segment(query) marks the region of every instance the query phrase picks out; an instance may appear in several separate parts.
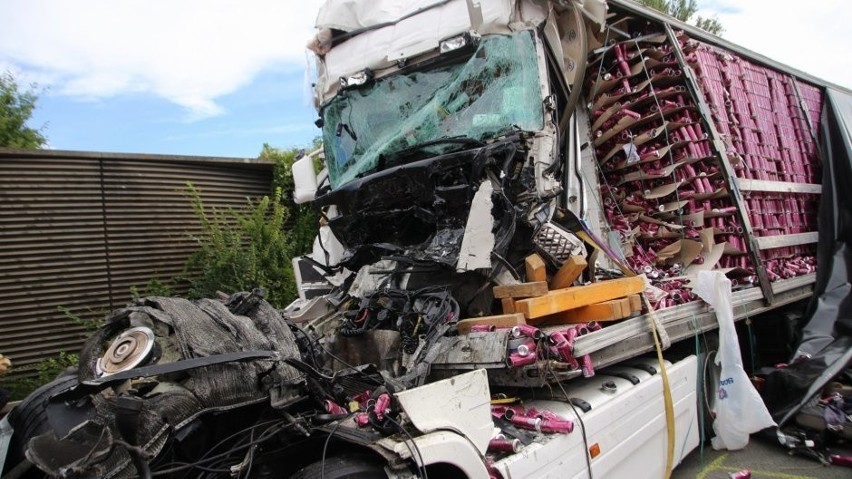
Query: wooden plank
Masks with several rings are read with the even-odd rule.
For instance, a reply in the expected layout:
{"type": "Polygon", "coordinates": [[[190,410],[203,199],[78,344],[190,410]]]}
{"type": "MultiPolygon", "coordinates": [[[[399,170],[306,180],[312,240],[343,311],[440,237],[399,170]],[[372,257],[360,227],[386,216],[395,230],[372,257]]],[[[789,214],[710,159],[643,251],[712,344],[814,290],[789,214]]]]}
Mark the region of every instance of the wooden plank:
{"type": "Polygon", "coordinates": [[[493,294],[495,299],[510,298],[526,298],[542,296],[548,293],[547,282],[531,282],[529,283],[524,283],[508,285],[498,285],[493,288],[493,294]]]}
{"type": "Polygon", "coordinates": [[[546,266],[540,255],[535,253],[528,256],[525,259],[526,281],[531,282],[545,282],[547,279],[546,274],[546,266]]]}
{"type": "Polygon", "coordinates": [[[620,320],[628,317],[632,314],[629,298],[620,298],[564,311],[539,318],[532,319],[528,322],[537,326],[551,326],[565,324],[571,324],[586,323],[591,321],[604,322],[620,320]]]}
{"type": "Polygon", "coordinates": [[[630,307],[631,313],[636,313],[642,311],[642,300],[639,294],[628,295],[628,299],[630,303],[630,307]]]}
{"type": "Polygon", "coordinates": [[[516,326],[517,325],[526,323],[524,315],[519,313],[515,313],[513,314],[508,314],[488,316],[474,318],[470,318],[459,321],[457,324],[459,334],[469,334],[473,325],[492,325],[499,328],[516,326]]]}
{"type": "Polygon", "coordinates": [[[799,183],[776,181],[738,178],[740,190],[745,191],[776,192],[787,193],[820,194],[822,191],[822,184],[799,183]]]}
{"type": "Polygon", "coordinates": [[[516,312],[515,307],[515,302],[513,298],[502,298],[501,301],[503,314],[511,314],[516,312]]]}
{"type": "Polygon", "coordinates": [[[792,246],[818,242],[818,232],[807,232],[809,233],[790,234],[771,236],[758,237],[756,239],[758,246],[761,250],[792,246]]]}
{"type": "Polygon", "coordinates": [[[610,280],[588,285],[573,287],[552,291],[544,296],[519,300],[515,302],[516,311],[524,314],[527,319],[536,318],[596,303],[602,302],[643,292],[645,287],[645,281],[642,276],[633,277],[610,280]]]}
{"type": "Polygon", "coordinates": [[[578,256],[570,256],[563,264],[550,282],[550,289],[559,289],[569,287],[575,280],[579,278],[583,271],[588,266],[585,258],[578,256]]]}

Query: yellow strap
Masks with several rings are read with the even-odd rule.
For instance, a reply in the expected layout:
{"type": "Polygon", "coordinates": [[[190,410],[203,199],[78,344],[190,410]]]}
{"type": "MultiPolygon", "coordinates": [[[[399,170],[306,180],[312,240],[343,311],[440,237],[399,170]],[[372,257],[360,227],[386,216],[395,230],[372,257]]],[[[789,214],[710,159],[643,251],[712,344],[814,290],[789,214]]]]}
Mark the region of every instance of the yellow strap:
{"type": "Polygon", "coordinates": [[[662,349],[657,330],[650,315],[648,319],[653,335],[658,359],[661,371],[663,385],[664,401],[667,429],[667,443],[666,466],[664,479],[669,479],[673,470],[675,431],[674,415],[672,395],[664,359],[662,353],[662,349]]]}

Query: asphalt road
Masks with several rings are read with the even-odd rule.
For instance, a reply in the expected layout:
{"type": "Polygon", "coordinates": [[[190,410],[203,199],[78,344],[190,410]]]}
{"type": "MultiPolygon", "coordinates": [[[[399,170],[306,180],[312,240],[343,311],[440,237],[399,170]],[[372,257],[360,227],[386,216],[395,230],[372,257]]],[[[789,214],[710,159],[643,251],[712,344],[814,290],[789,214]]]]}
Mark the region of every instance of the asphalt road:
{"type": "MultiPolygon", "coordinates": [[[[815,460],[801,456],[791,456],[778,444],[753,435],[749,444],[745,449],[737,451],[714,451],[708,440],[703,449],[703,455],[700,447],[693,451],[673,472],[672,479],[729,479],[729,474],[746,469],[750,470],[752,479],[852,479],[852,468],[837,466],[824,466],[815,460]]],[[[844,447],[835,449],[838,454],[852,454],[852,445],[848,444],[844,447]]]]}

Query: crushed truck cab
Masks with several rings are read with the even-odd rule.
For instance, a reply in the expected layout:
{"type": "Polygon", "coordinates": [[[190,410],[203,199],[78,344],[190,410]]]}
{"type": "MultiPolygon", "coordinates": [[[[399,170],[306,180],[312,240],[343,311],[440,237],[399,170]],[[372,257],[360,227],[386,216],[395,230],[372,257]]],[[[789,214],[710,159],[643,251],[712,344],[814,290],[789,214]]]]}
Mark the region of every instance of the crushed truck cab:
{"type": "Polygon", "coordinates": [[[322,217],[312,253],[292,260],[300,297],[282,311],[269,306],[260,290],[193,302],[171,298],[145,298],[110,315],[107,324],[87,343],[78,371],[38,390],[0,424],[0,451],[8,452],[3,470],[33,477],[150,477],[373,477],[517,478],[664,477],[698,444],[703,424],[705,367],[713,342],[701,338],[719,326],[715,312],[692,292],[699,273],[716,270],[732,285],[732,318],[744,318],[810,297],[814,289],[821,164],[816,139],[827,84],[626,0],[457,0],[328,0],[319,11],[316,36],[308,44],[316,59],[314,98],[324,146],[293,164],[296,203],[311,203],[322,217]]]}

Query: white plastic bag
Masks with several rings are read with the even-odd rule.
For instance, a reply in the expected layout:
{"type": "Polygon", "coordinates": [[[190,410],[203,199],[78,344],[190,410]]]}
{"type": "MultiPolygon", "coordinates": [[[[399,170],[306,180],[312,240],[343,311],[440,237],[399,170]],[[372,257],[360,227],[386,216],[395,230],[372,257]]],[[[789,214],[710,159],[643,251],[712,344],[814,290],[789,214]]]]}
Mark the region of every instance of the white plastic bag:
{"type": "Polygon", "coordinates": [[[694,292],[715,309],[719,327],[720,346],[715,359],[716,364],[721,363],[720,381],[715,390],[716,396],[716,417],[712,427],[716,435],[712,439],[712,448],[735,450],[744,448],[748,443],[750,434],[775,425],[760,396],[751,383],[743,368],[737,335],[734,323],[731,287],[731,282],[723,273],[716,271],[700,271],[694,292]]]}

